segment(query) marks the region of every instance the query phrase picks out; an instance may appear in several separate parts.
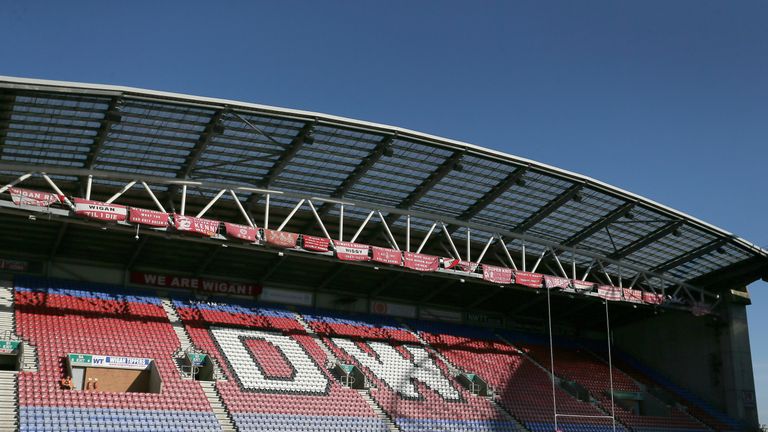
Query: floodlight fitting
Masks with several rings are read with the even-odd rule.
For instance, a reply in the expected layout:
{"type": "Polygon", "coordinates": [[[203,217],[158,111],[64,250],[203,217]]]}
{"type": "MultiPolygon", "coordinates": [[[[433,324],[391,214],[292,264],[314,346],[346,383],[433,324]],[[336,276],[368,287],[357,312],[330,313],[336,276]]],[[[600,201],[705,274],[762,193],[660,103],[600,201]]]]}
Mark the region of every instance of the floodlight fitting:
{"type": "Polygon", "coordinates": [[[315,140],[314,132],[315,132],[314,128],[314,124],[310,125],[303,137],[302,139],[304,144],[310,145],[314,144],[315,140]]]}
{"type": "Polygon", "coordinates": [[[385,146],[382,152],[383,155],[387,157],[391,157],[394,155],[394,151],[391,146],[385,146]]]}
{"type": "Polygon", "coordinates": [[[464,170],[464,166],[461,162],[457,162],[454,166],[454,171],[461,172],[465,171],[464,170]]]}
{"type": "Polygon", "coordinates": [[[677,227],[672,231],[673,236],[678,237],[680,237],[682,233],[681,234],[681,230],[677,227]]]}
{"type": "Polygon", "coordinates": [[[225,131],[225,126],[219,121],[212,126],[211,132],[218,135],[223,135],[225,131]]]}
{"type": "Polygon", "coordinates": [[[580,203],[582,202],[583,198],[582,194],[580,192],[576,192],[573,196],[573,201],[580,203]]]}
{"type": "Polygon", "coordinates": [[[109,111],[111,112],[107,112],[105,116],[105,120],[111,123],[120,123],[122,120],[122,115],[117,112],[113,112],[109,111]]]}
{"type": "Polygon", "coordinates": [[[526,181],[522,178],[519,178],[515,180],[515,184],[518,186],[524,186],[526,185],[526,181]]]}

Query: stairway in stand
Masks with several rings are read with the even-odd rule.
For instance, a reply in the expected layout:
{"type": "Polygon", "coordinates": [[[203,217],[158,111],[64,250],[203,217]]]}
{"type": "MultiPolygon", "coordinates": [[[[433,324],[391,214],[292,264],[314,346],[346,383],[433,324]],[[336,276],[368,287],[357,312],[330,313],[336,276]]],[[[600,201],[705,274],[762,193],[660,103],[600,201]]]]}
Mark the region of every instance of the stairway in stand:
{"type": "MultiPolygon", "coordinates": [[[[14,294],[13,283],[9,281],[0,281],[0,339],[15,340],[19,339],[16,335],[15,330],[14,307],[14,294]]],[[[37,355],[35,347],[23,342],[22,351],[22,370],[35,372],[38,370],[37,365],[37,355]]]]}
{"type": "Polygon", "coordinates": [[[221,426],[222,432],[231,432],[238,431],[229,413],[226,409],[215,388],[215,382],[211,381],[198,381],[200,384],[210,404],[213,411],[221,426]]]}
{"type": "Polygon", "coordinates": [[[387,426],[390,432],[397,432],[401,430],[395,423],[391,417],[386,413],[372,397],[367,389],[359,389],[358,392],[369,405],[372,409],[387,426]]]}
{"type": "Polygon", "coordinates": [[[18,404],[16,399],[17,391],[17,373],[14,371],[0,371],[0,431],[15,431],[18,427],[18,404]]]}
{"type": "MultiPolygon", "coordinates": [[[[185,353],[189,350],[200,352],[194,346],[181,320],[172,304],[171,300],[167,298],[162,298],[161,302],[164,310],[180,343],[180,349],[174,355],[175,363],[180,371],[183,378],[192,379],[191,375],[189,371],[184,371],[183,366],[182,368],[185,353]]],[[[226,379],[220,368],[218,362],[209,354],[208,359],[212,362],[214,370],[214,379],[226,379]]]]}

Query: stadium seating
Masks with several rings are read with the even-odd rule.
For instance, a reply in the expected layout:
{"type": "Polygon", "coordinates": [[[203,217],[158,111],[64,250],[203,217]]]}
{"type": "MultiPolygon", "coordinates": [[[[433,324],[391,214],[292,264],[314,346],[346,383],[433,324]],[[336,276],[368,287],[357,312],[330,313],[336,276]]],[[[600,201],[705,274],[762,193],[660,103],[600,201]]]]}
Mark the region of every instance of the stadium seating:
{"type": "Polygon", "coordinates": [[[18,336],[37,347],[39,371],[19,373],[20,429],[24,431],[105,430],[120,424],[122,430],[154,430],[200,431],[219,430],[219,425],[198,383],[182,380],[172,360],[172,355],[180,346],[158,298],[134,293],[120,293],[112,286],[19,277],[15,282],[15,317],[18,336]],[[98,391],[73,391],[60,389],[59,382],[64,373],[64,358],[69,353],[84,353],[118,355],[154,359],[164,383],[161,394],[143,393],[114,393],[98,391]]]}
{"type": "Polygon", "coordinates": [[[516,424],[508,421],[487,399],[470,394],[457,383],[447,365],[426,350],[415,335],[395,320],[377,316],[319,315],[304,314],[304,318],[318,334],[339,359],[347,363],[354,364],[361,368],[373,385],[371,395],[376,402],[395,422],[403,431],[465,431],[518,431],[516,424]]]}
{"type": "MultiPolygon", "coordinates": [[[[550,375],[527,359],[513,347],[500,341],[492,332],[483,329],[447,324],[414,322],[412,325],[428,343],[436,349],[455,365],[465,371],[477,374],[495,389],[500,404],[531,431],[554,431],[553,414],[552,384],[550,375]]],[[[588,403],[577,400],[557,387],[558,412],[564,414],[586,416],[578,419],[570,418],[562,418],[557,427],[564,432],[596,432],[613,430],[610,419],[596,419],[591,417],[607,415],[588,403]]],[[[625,430],[619,424],[616,430],[625,430]]]]}
{"type": "Polygon", "coordinates": [[[666,390],[676,398],[677,402],[685,406],[689,413],[702,421],[713,429],[724,432],[737,432],[745,428],[737,421],[720,412],[691,392],[675,384],[660,373],[641,363],[635,359],[621,352],[616,352],[613,358],[620,369],[631,374],[632,377],[648,386],[658,386],[666,390]]]}
{"type": "MultiPolygon", "coordinates": [[[[214,385],[240,431],[388,431],[388,427],[374,408],[381,408],[402,431],[519,431],[521,424],[530,432],[554,431],[552,391],[547,340],[535,335],[503,332],[504,340],[488,329],[453,324],[416,321],[402,322],[389,317],[315,310],[292,311],[284,307],[239,300],[213,298],[203,302],[181,293],[172,295],[172,302],[194,345],[215,358],[225,377],[214,385]],[[329,372],[330,353],[344,363],[356,365],[370,383],[370,395],[341,385],[329,372]],[[477,374],[496,391],[492,398],[469,393],[454,377],[461,372],[477,374]]],[[[198,382],[182,379],[172,357],[180,343],[155,292],[79,282],[20,277],[15,280],[15,315],[17,335],[38,348],[39,371],[19,373],[19,417],[21,431],[93,430],[156,430],[199,431],[220,430],[219,424],[198,382]],[[163,382],[161,394],[63,390],[58,387],[68,353],[108,354],[154,359],[163,382]]],[[[597,402],[581,401],[556,386],[557,412],[581,417],[560,417],[557,427],[563,432],[612,432],[611,420],[603,418],[610,410],[608,364],[593,350],[586,350],[584,341],[556,338],[555,369],[558,376],[581,384],[597,402]]],[[[662,385],[688,405],[691,413],[717,430],[736,431],[740,426],[707,405],[690,402],[694,397],[628,356],[619,355],[613,374],[615,390],[638,393],[643,385],[662,385]]],[[[616,405],[617,430],[640,432],[695,432],[709,430],[680,409],[672,409],[669,417],[639,416],[616,405]]]]}
{"type": "MultiPolygon", "coordinates": [[[[591,395],[597,399],[607,413],[613,405],[617,419],[637,432],[661,432],[673,430],[683,432],[704,432],[708,430],[705,426],[674,407],[670,411],[671,415],[663,417],[636,414],[611,401],[610,389],[612,384],[609,364],[584,348],[572,343],[567,344],[554,344],[555,373],[560,377],[577,382],[589,391],[591,395]]],[[[614,366],[612,375],[614,392],[641,392],[642,390],[632,378],[614,366]]],[[[548,345],[514,342],[522,349],[547,368],[550,363],[550,349],[548,345]]]]}
{"type": "Polygon", "coordinates": [[[219,364],[226,365],[224,372],[229,380],[216,382],[217,389],[241,431],[304,430],[309,429],[327,431],[353,430],[360,431],[387,431],[386,426],[362,397],[354,390],[343,386],[331,376],[325,367],[328,359],[323,351],[297,320],[294,313],[277,307],[251,306],[213,302],[199,302],[188,299],[175,299],[174,304],[187,329],[194,344],[216,358],[219,364]]]}

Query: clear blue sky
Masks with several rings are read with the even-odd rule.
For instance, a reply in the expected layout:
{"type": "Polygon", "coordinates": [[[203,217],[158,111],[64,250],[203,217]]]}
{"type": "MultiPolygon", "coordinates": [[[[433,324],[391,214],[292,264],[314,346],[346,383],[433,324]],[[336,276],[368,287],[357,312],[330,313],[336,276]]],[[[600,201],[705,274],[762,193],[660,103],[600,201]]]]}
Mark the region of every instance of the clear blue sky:
{"type": "MultiPolygon", "coordinates": [[[[681,210],[740,235],[764,247],[768,245],[766,178],[768,143],[768,1],[572,1],[557,2],[533,1],[479,2],[352,1],[332,3],[287,1],[269,3],[243,2],[4,2],[0,17],[0,74],[41,78],[124,85],[234,99],[311,110],[402,126],[495,148],[592,176],[681,210]]],[[[768,412],[768,339],[760,333],[768,324],[768,283],[750,285],[754,305],[749,308],[753,357],[763,422],[768,412]]]]}

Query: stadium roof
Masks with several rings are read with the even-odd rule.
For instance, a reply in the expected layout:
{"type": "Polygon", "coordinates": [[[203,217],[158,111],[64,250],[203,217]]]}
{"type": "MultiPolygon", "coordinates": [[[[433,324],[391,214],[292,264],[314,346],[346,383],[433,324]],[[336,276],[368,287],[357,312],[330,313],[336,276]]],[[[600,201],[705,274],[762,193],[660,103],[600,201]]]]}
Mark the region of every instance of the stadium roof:
{"type": "MultiPolygon", "coordinates": [[[[700,289],[697,298],[766,276],[768,252],[744,239],[676,210],[588,177],[483,147],[400,128],[317,113],[232,101],[123,87],[0,77],[0,181],[5,184],[28,172],[46,172],[65,194],[83,197],[91,174],[94,198],[105,199],[131,180],[139,181],[120,198],[130,205],[155,206],[141,188],[142,180],[150,185],[161,201],[177,211],[185,188],[185,205],[200,210],[219,190],[232,189],[259,224],[267,204],[264,190],[271,191],[271,228],[289,214],[300,198],[315,202],[317,217],[308,211],[295,212],[285,230],[312,234],[328,227],[337,238],[341,203],[345,203],[346,241],[372,210],[387,222],[367,224],[357,240],[404,248],[407,237],[413,237],[414,249],[431,230],[424,252],[466,259],[464,244],[470,244],[474,260],[490,236],[500,238],[516,264],[541,262],[541,269],[565,268],[579,275],[594,269],[595,277],[658,288],[682,287],[685,291],[700,289]]],[[[58,254],[124,263],[129,267],[166,263],[168,268],[199,273],[220,272],[230,276],[266,281],[318,263],[278,266],[284,256],[259,266],[215,245],[181,243],[161,237],[139,241],[118,231],[100,232],[65,221],[47,226],[39,225],[5,237],[0,253],[51,256],[58,254]]],[[[348,270],[329,261],[306,284],[322,289],[352,283],[359,286],[350,293],[372,295],[391,292],[393,297],[419,301],[445,297],[445,288],[418,293],[402,287],[402,276],[373,277],[342,277],[348,270]]],[[[234,221],[240,217],[229,193],[207,214],[234,221]]],[[[504,253],[492,248],[485,261],[509,265],[504,253]]],[[[7,207],[1,223],[9,224],[19,219],[7,207]]],[[[486,289],[485,301],[493,303],[497,290],[486,289]]],[[[29,179],[28,183],[48,187],[40,176],[29,179]]],[[[455,305],[466,305],[466,298],[456,297],[455,305]]]]}

